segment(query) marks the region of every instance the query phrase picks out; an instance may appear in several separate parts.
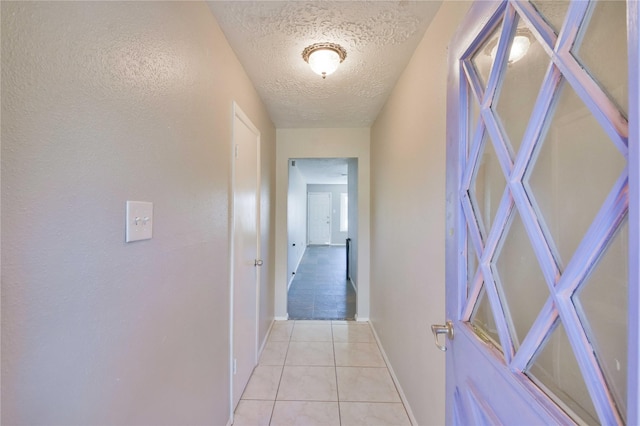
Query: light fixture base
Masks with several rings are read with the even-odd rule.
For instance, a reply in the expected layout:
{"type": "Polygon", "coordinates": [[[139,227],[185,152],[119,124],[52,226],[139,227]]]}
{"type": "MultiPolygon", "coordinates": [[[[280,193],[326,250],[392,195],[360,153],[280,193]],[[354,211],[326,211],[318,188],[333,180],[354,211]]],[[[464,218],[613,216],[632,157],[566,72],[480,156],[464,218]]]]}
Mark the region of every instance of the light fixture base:
{"type": "Polygon", "coordinates": [[[335,43],[325,42],[313,44],[305,48],[302,53],[303,58],[311,67],[313,71],[320,75],[325,79],[327,75],[335,71],[339,63],[341,63],[345,60],[347,53],[343,47],[335,43]],[[314,57],[312,60],[312,54],[314,57]]]}

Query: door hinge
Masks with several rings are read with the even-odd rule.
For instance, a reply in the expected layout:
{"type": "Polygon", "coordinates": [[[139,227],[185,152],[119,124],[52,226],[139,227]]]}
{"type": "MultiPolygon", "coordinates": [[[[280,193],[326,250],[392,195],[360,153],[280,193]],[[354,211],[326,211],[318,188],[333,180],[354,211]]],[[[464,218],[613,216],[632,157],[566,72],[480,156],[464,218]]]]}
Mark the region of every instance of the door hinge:
{"type": "Polygon", "coordinates": [[[239,145],[235,145],[234,150],[235,159],[236,158],[238,158],[239,152],[239,145]]]}
{"type": "Polygon", "coordinates": [[[235,357],[233,360],[233,375],[236,375],[237,373],[237,360],[235,357]]]}

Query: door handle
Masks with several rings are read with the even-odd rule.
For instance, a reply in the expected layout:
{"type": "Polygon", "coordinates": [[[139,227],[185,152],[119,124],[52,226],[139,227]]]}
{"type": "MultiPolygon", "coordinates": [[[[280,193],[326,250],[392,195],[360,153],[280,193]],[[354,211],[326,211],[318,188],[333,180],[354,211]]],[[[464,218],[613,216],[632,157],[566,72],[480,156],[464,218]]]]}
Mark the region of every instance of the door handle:
{"type": "Polygon", "coordinates": [[[431,329],[434,336],[435,344],[438,348],[443,352],[447,350],[446,346],[444,344],[440,344],[439,339],[439,334],[445,334],[452,341],[454,337],[454,327],[452,321],[448,320],[445,325],[435,324],[431,325],[431,329]]]}
{"type": "Polygon", "coordinates": [[[263,260],[259,259],[256,259],[254,263],[254,266],[262,266],[263,264],[263,260]]]}

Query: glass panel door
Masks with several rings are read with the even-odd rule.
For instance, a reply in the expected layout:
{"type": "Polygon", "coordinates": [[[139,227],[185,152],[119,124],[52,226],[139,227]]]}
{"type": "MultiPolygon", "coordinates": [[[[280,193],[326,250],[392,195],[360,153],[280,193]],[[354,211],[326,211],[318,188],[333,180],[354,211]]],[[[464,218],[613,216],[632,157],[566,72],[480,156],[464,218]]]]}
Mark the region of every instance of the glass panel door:
{"type": "Polygon", "coordinates": [[[627,334],[628,248],[629,174],[628,151],[629,113],[626,8],[625,1],[558,1],[506,2],[484,25],[460,59],[460,115],[465,121],[466,134],[459,141],[461,168],[458,190],[465,238],[458,263],[469,270],[460,275],[465,294],[462,318],[507,370],[520,373],[518,380],[550,398],[576,422],[611,424],[626,422],[627,334]]]}

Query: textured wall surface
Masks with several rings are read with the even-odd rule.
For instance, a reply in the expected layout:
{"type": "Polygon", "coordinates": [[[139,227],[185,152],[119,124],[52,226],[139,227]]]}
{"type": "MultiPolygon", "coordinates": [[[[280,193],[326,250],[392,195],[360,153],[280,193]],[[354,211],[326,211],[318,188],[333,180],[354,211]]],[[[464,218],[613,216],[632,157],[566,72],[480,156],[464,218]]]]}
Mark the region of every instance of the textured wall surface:
{"type": "Polygon", "coordinates": [[[439,425],[445,422],[445,356],[434,345],[428,328],[431,323],[444,323],[445,303],[444,271],[445,259],[445,175],[447,46],[456,28],[469,6],[469,2],[446,1],[437,14],[392,94],[372,128],[371,145],[372,240],[371,245],[371,319],[419,425],[439,425]]]}
{"type": "Polygon", "coordinates": [[[262,339],[273,313],[273,203],[275,131],[262,104],[205,3],[183,2],[1,2],[2,30],[2,298],[1,302],[2,364],[2,424],[225,424],[229,417],[229,340],[228,201],[231,153],[232,103],[235,99],[263,134],[263,252],[265,256],[261,326],[262,339]],[[125,200],[154,202],[153,240],[124,243],[125,200]]]}
{"type": "Polygon", "coordinates": [[[369,127],[373,122],[440,5],[441,1],[208,1],[229,41],[267,105],[277,128],[369,127]],[[339,44],[347,50],[347,57],[335,73],[323,79],[311,71],[301,54],[306,47],[317,42],[331,42],[339,44]]]}

